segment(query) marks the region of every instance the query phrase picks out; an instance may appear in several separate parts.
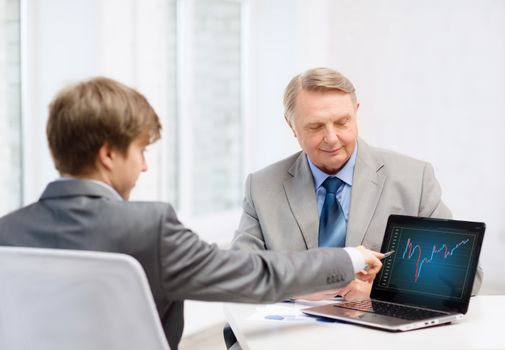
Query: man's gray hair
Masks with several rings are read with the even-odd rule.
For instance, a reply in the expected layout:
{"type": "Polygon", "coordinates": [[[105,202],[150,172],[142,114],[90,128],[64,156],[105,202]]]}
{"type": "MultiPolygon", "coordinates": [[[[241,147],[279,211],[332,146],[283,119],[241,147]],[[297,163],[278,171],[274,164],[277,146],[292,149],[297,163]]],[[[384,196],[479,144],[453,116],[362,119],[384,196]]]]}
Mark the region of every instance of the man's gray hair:
{"type": "Polygon", "coordinates": [[[294,111],[297,97],[300,91],[300,90],[317,91],[327,91],[336,90],[350,94],[351,98],[355,101],[357,100],[354,86],[344,75],[330,68],[314,68],[308,70],[301,74],[297,75],[290,81],[285,90],[283,100],[285,116],[292,122],[294,119],[294,111]]]}

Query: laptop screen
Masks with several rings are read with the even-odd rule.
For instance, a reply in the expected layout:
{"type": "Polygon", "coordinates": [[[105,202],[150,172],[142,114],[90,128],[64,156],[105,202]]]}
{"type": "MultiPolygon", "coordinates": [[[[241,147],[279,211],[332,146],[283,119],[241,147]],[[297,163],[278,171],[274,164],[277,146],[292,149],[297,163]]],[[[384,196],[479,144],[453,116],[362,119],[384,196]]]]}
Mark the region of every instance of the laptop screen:
{"type": "Polygon", "coordinates": [[[451,220],[424,218],[396,215],[390,215],[381,249],[382,253],[393,250],[396,252],[383,260],[383,267],[375,279],[371,297],[375,299],[442,310],[466,313],[476,272],[485,229],[485,223],[451,220]]]}

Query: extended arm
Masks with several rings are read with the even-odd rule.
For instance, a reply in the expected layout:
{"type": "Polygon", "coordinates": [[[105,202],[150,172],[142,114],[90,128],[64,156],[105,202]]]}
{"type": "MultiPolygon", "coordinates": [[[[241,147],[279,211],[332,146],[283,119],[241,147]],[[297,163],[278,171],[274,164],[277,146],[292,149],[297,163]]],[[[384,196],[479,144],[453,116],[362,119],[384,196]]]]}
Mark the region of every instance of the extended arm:
{"type": "Polygon", "coordinates": [[[307,251],[282,253],[270,251],[258,252],[221,250],[215,245],[204,242],[194,233],[183,226],[178,220],[173,209],[169,208],[163,223],[160,247],[160,252],[162,280],[167,297],[174,300],[189,299],[241,302],[275,302],[288,297],[318,291],[343,287],[356,277],[348,254],[342,249],[335,248],[315,249],[307,251]]]}

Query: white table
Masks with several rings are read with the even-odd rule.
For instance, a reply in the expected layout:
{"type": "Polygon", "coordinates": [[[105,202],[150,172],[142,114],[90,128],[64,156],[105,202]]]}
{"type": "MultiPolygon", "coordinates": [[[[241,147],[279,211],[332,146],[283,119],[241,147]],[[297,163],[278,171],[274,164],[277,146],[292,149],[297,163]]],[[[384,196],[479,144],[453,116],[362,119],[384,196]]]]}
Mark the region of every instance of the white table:
{"type": "Polygon", "coordinates": [[[361,349],[369,346],[371,350],[377,349],[400,350],[421,349],[425,350],[440,349],[505,349],[505,296],[478,296],[471,299],[469,310],[462,320],[446,325],[406,332],[390,332],[342,323],[324,323],[318,322],[302,324],[248,319],[261,306],[246,304],[224,304],[225,314],[233,330],[244,350],[286,350],[307,349],[311,350],[324,349],[361,349]]]}

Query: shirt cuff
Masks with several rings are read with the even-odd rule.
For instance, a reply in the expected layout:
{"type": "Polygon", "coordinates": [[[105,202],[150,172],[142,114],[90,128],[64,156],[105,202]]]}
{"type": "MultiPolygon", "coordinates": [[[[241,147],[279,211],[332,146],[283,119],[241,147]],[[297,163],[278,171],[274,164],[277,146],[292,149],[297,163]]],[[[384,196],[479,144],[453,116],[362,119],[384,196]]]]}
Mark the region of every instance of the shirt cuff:
{"type": "Polygon", "coordinates": [[[347,252],[351,259],[354,271],[355,274],[365,269],[366,264],[363,255],[357,248],[351,247],[342,248],[347,252]]]}

